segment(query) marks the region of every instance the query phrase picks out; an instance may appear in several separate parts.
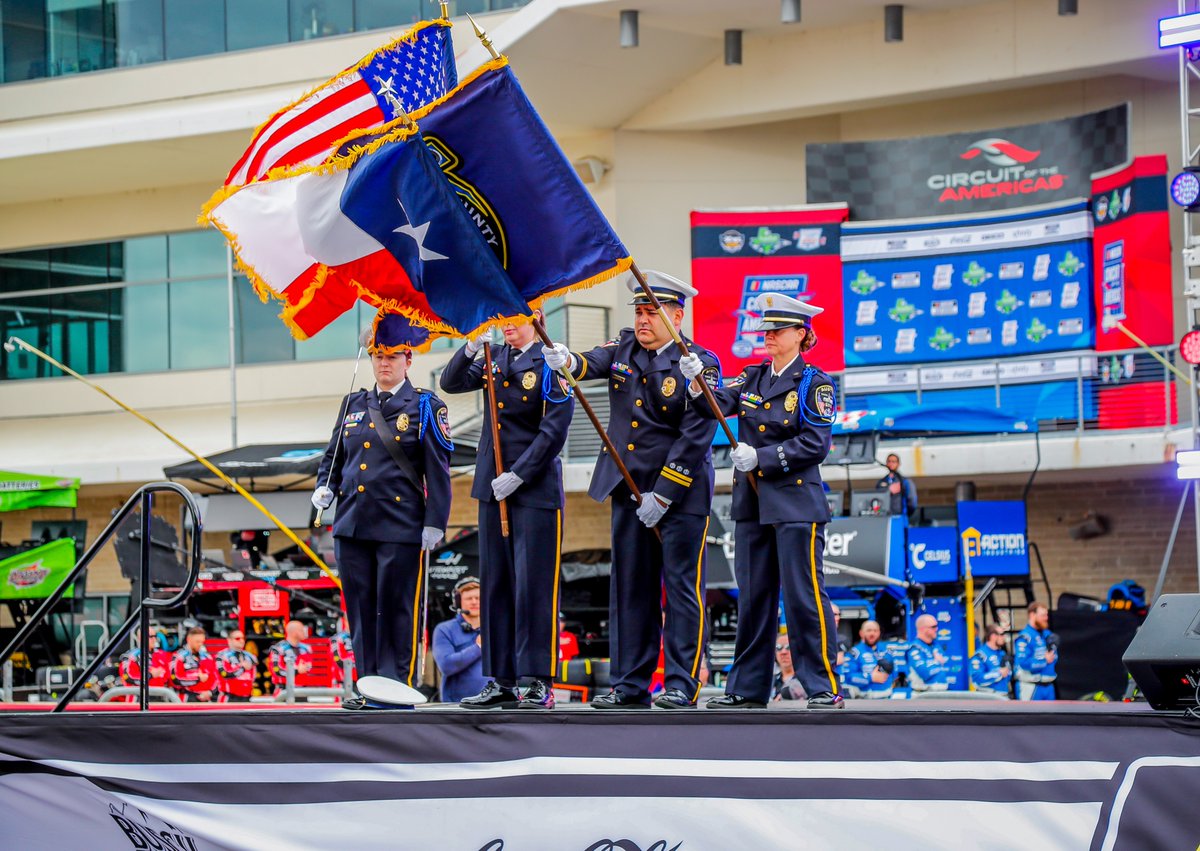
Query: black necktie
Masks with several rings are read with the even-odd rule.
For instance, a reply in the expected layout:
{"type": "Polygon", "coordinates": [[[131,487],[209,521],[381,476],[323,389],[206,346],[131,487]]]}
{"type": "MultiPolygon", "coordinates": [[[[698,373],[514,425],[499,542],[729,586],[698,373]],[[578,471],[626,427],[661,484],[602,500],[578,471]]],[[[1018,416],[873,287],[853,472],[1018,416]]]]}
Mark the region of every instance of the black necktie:
{"type": "Polygon", "coordinates": [[[378,394],[379,401],[381,406],[385,405],[388,400],[393,397],[393,393],[389,391],[380,391],[378,394]]]}

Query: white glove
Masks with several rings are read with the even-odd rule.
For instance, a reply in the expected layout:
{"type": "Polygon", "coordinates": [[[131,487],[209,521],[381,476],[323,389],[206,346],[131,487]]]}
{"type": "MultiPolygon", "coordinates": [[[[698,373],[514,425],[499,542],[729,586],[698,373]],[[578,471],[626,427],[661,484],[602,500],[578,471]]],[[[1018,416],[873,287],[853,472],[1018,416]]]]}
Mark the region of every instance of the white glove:
{"type": "Polygon", "coordinates": [[[421,539],[421,550],[430,551],[437,546],[444,536],[444,530],[427,526],[423,528],[421,539]]]}
{"type": "Polygon", "coordinates": [[[467,357],[473,357],[481,350],[484,343],[490,342],[491,338],[490,332],[486,332],[469,339],[468,339],[464,347],[467,357]]]}
{"type": "Polygon", "coordinates": [[[650,491],[642,495],[642,501],[637,510],[637,515],[640,521],[648,528],[653,528],[665,514],[671,501],[650,491]]]}
{"type": "Polygon", "coordinates": [[[754,469],[758,466],[758,458],[756,449],[745,443],[739,443],[736,447],[731,450],[730,457],[735,468],[739,471],[748,472],[754,469]]]}
{"type": "Polygon", "coordinates": [[[572,358],[571,354],[567,347],[561,343],[556,343],[552,346],[543,346],[542,351],[546,364],[552,369],[559,370],[568,365],[572,358]]]}
{"type": "Polygon", "coordinates": [[[504,500],[519,488],[524,482],[518,475],[510,471],[506,471],[492,481],[492,488],[494,496],[497,501],[504,500]]]}
{"type": "Polygon", "coordinates": [[[327,509],[332,503],[335,496],[334,492],[326,486],[322,486],[315,489],[311,497],[311,501],[314,506],[319,509],[327,509]]]}
{"type": "Polygon", "coordinates": [[[694,352],[680,358],[679,365],[683,376],[690,381],[700,376],[704,369],[704,365],[700,357],[694,352]]]}

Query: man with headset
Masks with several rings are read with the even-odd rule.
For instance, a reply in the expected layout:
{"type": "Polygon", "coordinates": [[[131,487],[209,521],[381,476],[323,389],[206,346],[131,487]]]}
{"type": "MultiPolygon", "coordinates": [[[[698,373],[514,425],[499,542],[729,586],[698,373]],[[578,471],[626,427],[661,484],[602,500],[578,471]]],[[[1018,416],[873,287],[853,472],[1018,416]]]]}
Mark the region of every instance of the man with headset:
{"type": "Polygon", "coordinates": [[[454,704],[467,696],[478,694],[489,680],[482,674],[482,644],[480,628],[480,582],[475,576],[463,576],[453,587],[453,607],[456,613],[454,618],[438,624],[433,633],[432,650],[434,658],[442,674],[441,701],[454,704]]]}

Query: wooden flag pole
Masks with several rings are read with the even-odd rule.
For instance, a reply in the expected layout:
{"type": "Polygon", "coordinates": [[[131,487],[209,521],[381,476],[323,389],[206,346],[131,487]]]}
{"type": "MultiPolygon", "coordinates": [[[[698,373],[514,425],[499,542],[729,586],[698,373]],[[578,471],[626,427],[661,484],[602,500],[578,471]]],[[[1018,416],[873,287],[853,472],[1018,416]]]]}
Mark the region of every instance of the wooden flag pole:
{"type": "MultiPolygon", "coordinates": [[[[635,262],[631,266],[631,270],[649,301],[656,311],[683,356],[688,356],[690,351],[686,343],[665,311],[661,303],[648,284],[647,280],[635,262]]],[[[697,381],[704,397],[729,441],[731,449],[738,447],[738,442],[728,422],[720,409],[708,383],[701,375],[697,381]]],[[[746,479],[757,493],[757,480],[747,472],[746,479]]]]}
{"type": "MultiPolygon", "coordinates": [[[[495,378],[490,343],[484,341],[483,348],[486,371],[485,384],[489,406],[492,441],[493,439],[494,458],[496,477],[504,472],[499,432],[498,413],[494,382],[495,378]]],[[[500,516],[502,537],[509,538],[509,520],[506,500],[502,499],[498,501],[500,516]]]]}

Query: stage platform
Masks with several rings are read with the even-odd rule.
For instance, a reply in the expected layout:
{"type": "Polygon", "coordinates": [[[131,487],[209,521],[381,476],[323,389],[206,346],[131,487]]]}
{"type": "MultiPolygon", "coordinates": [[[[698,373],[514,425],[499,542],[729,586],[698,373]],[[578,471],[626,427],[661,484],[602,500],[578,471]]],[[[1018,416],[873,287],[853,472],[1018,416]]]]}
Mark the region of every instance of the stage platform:
{"type": "Polygon", "coordinates": [[[413,711],[346,712],[330,708],[168,707],[147,713],[79,710],[67,713],[0,711],[0,847],[28,849],[416,849],[598,851],[832,848],[1108,849],[1195,848],[1200,844],[1200,723],[1135,704],[1030,704],[942,700],[853,702],[842,712],[783,707],[759,711],[598,711],[576,706],[553,711],[470,712],[436,704],[413,711]]]}

